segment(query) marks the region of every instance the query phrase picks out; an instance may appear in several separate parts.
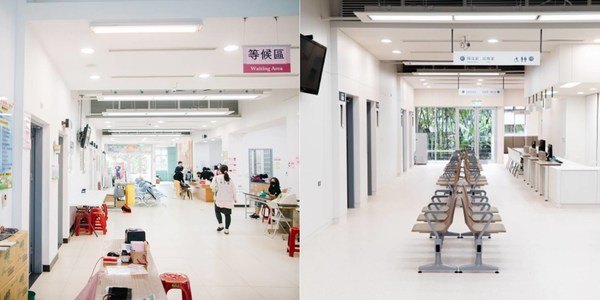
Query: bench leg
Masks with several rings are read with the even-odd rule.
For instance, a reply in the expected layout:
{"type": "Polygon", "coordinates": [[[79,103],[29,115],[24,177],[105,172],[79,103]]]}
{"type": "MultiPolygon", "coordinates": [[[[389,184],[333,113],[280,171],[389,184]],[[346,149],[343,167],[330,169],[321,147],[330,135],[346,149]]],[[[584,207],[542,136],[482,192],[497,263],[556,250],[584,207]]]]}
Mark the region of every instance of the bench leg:
{"type": "Polygon", "coordinates": [[[476,248],[476,253],[475,264],[463,265],[459,267],[459,272],[476,273],[499,273],[498,267],[493,265],[483,264],[482,259],[482,239],[477,238],[475,242],[476,248]]]}
{"type": "Polygon", "coordinates": [[[442,262],[441,254],[442,242],[442,238],[436,238],[435,243],[435,262],[432,264],[423,265],[418,267],[418,273],[455,273],[459,271],[458,267],[450,265],[444,264],[442,262]]]}

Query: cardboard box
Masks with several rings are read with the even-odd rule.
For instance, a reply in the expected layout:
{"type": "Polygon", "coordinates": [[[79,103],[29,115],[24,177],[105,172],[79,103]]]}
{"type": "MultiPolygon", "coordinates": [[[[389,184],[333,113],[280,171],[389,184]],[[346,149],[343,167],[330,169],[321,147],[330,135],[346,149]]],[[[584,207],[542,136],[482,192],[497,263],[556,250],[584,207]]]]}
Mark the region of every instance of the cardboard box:
{"type": "Polygon", "coordinates": [[[29,288],[28,279],[28,271],[29,267],[25,266],[14,273],[13,278],[5,285],[0,287],[0,299],[17,299],[19,300],[28,298],[28,286],[29,288]]]}
{"type": "Polygon", "coordinates": [[[117,208],[120,208],[124,206],[126,202],[125,200],[117,200],[117,208]]]}
{"type": "Polygon", "coordinates": [[[131,263],[138,264],[147,265],[148,263],[148,259],[147,255],[148,251],[148,247],[149,247],[147,242],[139,242],[133,241],[131,242],[132,248],[132,250],[130,254],[131,256],[131,263]],[[141,251],[135,251],[135,248],[137,243],[143,243],[143,250],[141,251]]]}
{"type": "MultiPolygon", "coordinates": [[[[20,270],[24,267],[28,269],[29,265],[28,260],[28,235],[26,231],[20,231],[3,241],[12,241],[17,243],[4,251],[0,251],[0,287],[2,287],[9,283],[20,270]]],[[[0,299],[6,299],[1,297],[0,297],[0,299]]]]}

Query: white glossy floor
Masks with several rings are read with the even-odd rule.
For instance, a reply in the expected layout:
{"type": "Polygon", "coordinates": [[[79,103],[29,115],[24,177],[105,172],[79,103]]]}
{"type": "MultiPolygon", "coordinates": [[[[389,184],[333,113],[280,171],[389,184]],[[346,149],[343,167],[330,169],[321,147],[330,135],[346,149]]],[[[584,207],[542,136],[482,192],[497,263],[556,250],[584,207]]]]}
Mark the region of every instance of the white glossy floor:
{"type": "MultiPolygon", "coordinates": [[[[303,242],[301,269],[301,299],[596,299],[600,299],[598,288],[600,281],[600,206],[581,206],[557,208],[545,201],[522,181],[511,176],[502,165],[484,165],[486,175],[490,184],[487,188],[491,203],[499,209],[508,232],[483,241],[483,262],[499,266],[501,274],[417,274],[417,266],[433,262],[433,242],[426,235],[410,232],[420,210],[436,188],[434,184],[444,165],[431,163],[426,166],[417,166],[401,177],[392,179],[387,187],[378,191],[376,196],[370,198],[366,206],[349,211],[347,218],[327,228],[312,239],[303,242]]],[[[449,238],[444,242],[443,255],[445,263],[459,265],[472,263],[475,254],[472,239],[449,238]]],[[[462,210],[458,209],[451,230],[461,232],[468,231],[462,219],[462,210]]]]}
{"type": "MultiPolygon", "coordinates": [[[[98,258],[106,253],[107,241],[113,239],[124,239],[124,229],[132,227],[145,229],[153,257],[160,272],[176,272],[188,274],[191,281],[193,297],[197,299],[233,300],[244,299],[252,300],[271,299],[299,299],[299,258],[297,253],[293,259],[286,254],[286,242],[278,237],[272,239],[264,235],[264,223],[253,219],[244,219],[244,209],[235,207],[229,236],[216,231],[217,225],[212,204],[197,200],[176,200],[172,198],[165,201],[166,207],[143,208],[135,207],[132,214],[123,214],[119,211],[109,211],[109,227],[107,235],[98,237],[81,235],[73,238],[59,249],[59,259],[51,272],[42,274],[32,287],[38,300],[74,299],[87,281],[98,258]]],[[[181,299],[180,290],[172,290],[168,293],[169,299],[181,299]]],[[[168,190],[167,195],[173,195],[171,183],[164,183],[160,188],[168,190]]]]}

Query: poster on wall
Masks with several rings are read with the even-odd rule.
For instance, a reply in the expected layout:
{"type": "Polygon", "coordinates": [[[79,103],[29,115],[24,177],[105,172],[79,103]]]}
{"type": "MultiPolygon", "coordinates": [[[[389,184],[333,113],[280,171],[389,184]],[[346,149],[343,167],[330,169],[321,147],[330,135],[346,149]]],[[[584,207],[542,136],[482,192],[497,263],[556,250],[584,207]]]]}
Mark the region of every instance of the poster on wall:
{"type": "Polygon", "coordinates": [[[0,97],[0,140],[1,144],[0,161],[0,190],[11,189],[12,187],[12,170],[13,160],[12,153],[13,149],[12,128],[13,104],[6,98],[0,97]]]}
{"type": "Polygon", "coordinates": [[[229,157],[228,160],[227,164],[230,172],[235,173],[237,170],[237,166],[236,157],[229,157]]]}
{"type": "Polygon", "coordinates": [[[281,160],[282,162],[281,158],[275,158],[273,159],[274,169],[277,170],[281,170],[281,160]]]}
{"type": "Polygon", "coordinates": [[[23,148],[29,150],[31,149],[31,115],[28,113],[24,113],[23,118],[23,126],[24,130],[23,131],[23,148]]]}

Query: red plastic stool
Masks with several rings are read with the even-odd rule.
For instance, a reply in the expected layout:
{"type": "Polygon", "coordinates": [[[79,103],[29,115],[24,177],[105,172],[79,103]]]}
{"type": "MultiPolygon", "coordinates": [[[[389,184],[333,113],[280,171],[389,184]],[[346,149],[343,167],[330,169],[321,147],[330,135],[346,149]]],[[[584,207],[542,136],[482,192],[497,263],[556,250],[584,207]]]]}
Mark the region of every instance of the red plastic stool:
{"type": "Polygon", "coordinates": [[[191,286],[190,285],[189,279],[186,275],[182,274],[172,273],[164,273],[160,275],[160,279],[162,283],[164,289],[166,293],[172,288],[176,289],[180,289],[182,292],[182,300],[192,300],[191,286]]]}
{"type": "Polygon", "coordinates": [[[261,222],[265,222],[263,221],[267,220],[269,225],[271,222],[270,218],[271,214],[271,211],[267,204],[263,205],[260,211],[261,221],[261,222]]]}
{"type": "Polygon", "coordinates": [[[92,231],[90,216],[89,212],[85,209],[77,209],[75,216],[75,235],[78,236],[83,226],[88,232],[88,234],[92,234],[93,230],[92,231]]]}
{"type": "Polygon", "coordinates": [[[295,252],[300,252],[300,245],[296,243],[296,239],[299,238],[300,229],[297,227],[292,227],[289,232],[288,240],[288,244],[287,253],[288,251],[290,257],[293,257],[295,252]]]}
{"type": "Polygon", "coordinates": [[[107,230],[106,227],[106,215],[102,210],[101,208],[93,208],[90,214],[91,216],[91,223],[95,231],[96,230],[101,230],[105,235],[107,230]]]}
{"type": "Polygon", "coordinates": [[[105,219],[108,220],[108,208],[106,203],[103,203],[102,206],[102,211],[103,211],[105,215],[105,219]]]}

